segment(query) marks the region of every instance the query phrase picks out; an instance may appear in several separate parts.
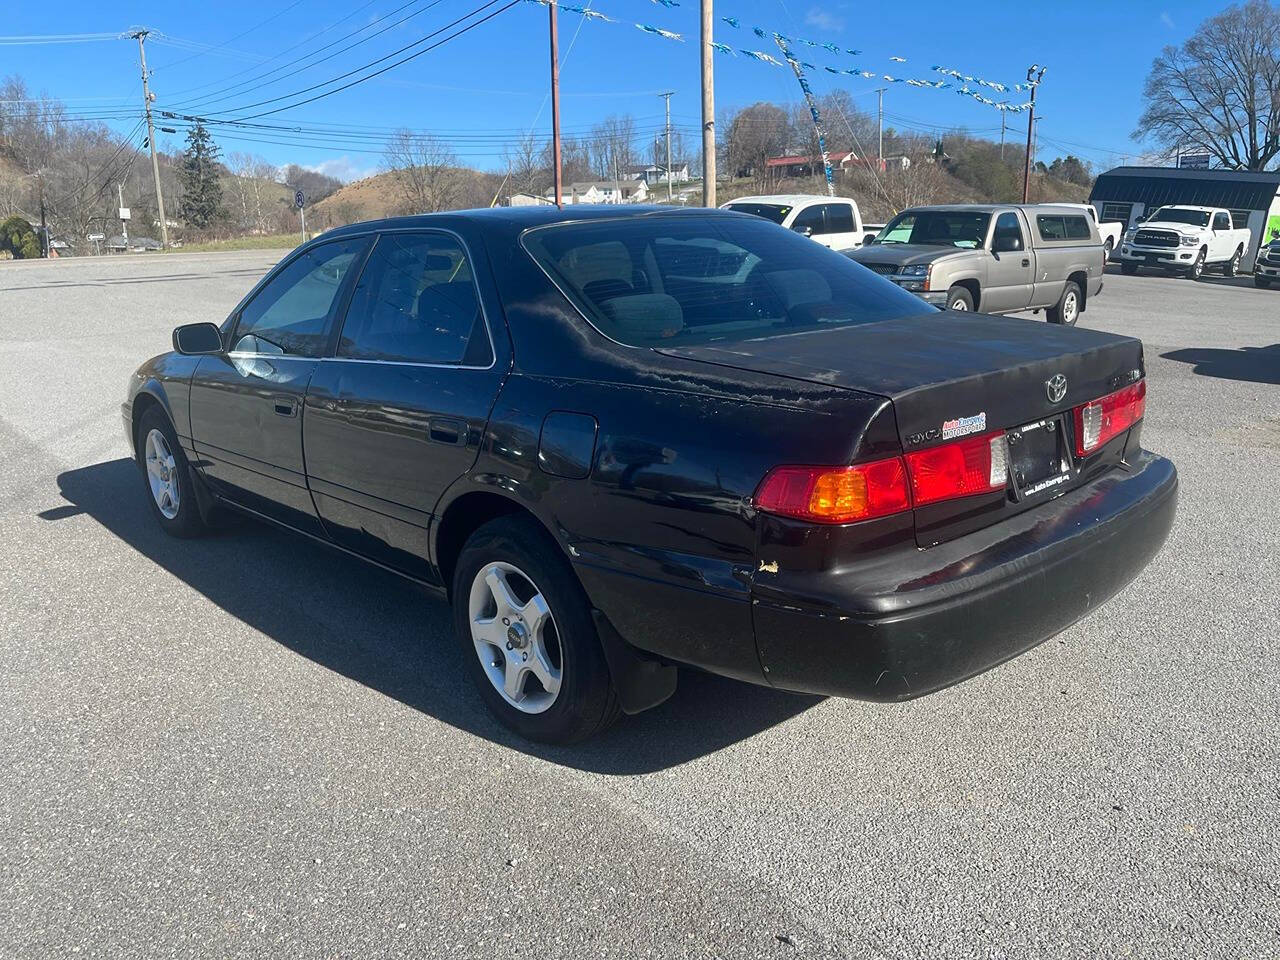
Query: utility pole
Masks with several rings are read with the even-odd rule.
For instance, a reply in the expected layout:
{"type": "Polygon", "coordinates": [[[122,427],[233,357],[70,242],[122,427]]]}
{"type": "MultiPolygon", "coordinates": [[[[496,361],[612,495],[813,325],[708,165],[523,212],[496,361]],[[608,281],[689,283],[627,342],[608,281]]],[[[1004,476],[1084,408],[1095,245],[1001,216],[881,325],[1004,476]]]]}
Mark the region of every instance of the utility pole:
{"type": "Polygon", "coordinates": [[[162,248],[168,249],[167,224],[162,192],[152,113],[153,96],[149,90],[149,80],[145,57],[144,41],[149,32],[144,28],[130,35],[137,39],[140,51],[142,83],[144,94],[144,105],[146,122],[160,225],[162,248]]]}
{"type": "Polygon", "coordinates": [[[878,134],[877,169],[883,169],[883,96],[886,88],[878,88],[878,134]]]}
{"type": "Polygon", "coordinates": [[[557,207],[563,207],[562,186],[562,163],[559,106],[559,75],[558,52],[557,11],[556,2],[548,3],[551,70],[551,87],[554,197],[557,207]]]}
{"type": "Polygon", "coordinates": [[[701,0],[701,63],[703,202],[706,207],[716,207],[716,142],[714,120],[714,87],[712,57],[713,53],[712,47],[714,18],[712,0],[701,0]]]}
{"type": "MultiPolygon", "coordinates": [[[[124,207],[123,194],[123,183],[118,183],[118,189],[119,211],[123,211],[124,207]]],[[[122,236],[125,242],[126,250],[128,245],[127,222],[121,216],[122,232],[122,236]]]]}
{"type": "Polygon", "coordinates": [[[41,226],[41,254],[42,258],[48,258],[49,254],[49,242],[48,229],[46,219],[46,211],[44,199],[44,192],[43,171],[38,171],[36,177],[38,185],[41,226]]]}
{"type": "Polygon", "coordinates": [[[665,92],[658,95],[665,99],[666,122],[665,127],[666,151],[666,176],[668,191],[668,199],[669,203],[673,201],[672,170],[670,112],[670,102],[673,92],[665,92]]]}
{"type": "Polygon", "coordinates": [[[1027,133],[1026,152],[1024,170],[1024,182],[1022,202],[1027,204],[1029,195],[1029,185],[1031,169],[1032,142],[1035,113],[1035,102],[1038,86],[1046,70],[1037,64],[1033,64],[1027,71],[1027,81],[1031,86],[1031,94],[1027,133]]]}

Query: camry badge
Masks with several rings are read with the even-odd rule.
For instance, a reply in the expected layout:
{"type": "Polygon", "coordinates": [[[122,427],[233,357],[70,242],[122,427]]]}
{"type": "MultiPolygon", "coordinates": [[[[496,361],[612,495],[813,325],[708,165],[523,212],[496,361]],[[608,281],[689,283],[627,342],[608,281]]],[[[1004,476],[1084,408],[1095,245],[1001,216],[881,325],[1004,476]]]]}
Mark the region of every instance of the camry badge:
{"type": "Polygon", "coordinates": [[[1067,380],[1065,376],[1060,373],[1055,375],[1045,382],[1046,391],[1048,399],[1051,404],[1056,404],[1061,402],[1065,397],[1067,390],[1067,380]]]}

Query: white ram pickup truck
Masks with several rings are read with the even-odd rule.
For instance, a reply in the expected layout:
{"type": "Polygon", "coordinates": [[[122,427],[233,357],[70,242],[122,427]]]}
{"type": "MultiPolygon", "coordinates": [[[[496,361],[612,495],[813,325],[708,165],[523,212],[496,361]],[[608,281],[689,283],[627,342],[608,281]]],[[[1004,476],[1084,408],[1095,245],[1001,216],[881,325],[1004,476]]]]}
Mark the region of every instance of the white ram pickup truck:
{"type": "Polygon", "coordinates": [[[1123,273],[1133,275],[1144,265],[1161,269],[1168,273],[1179,273],[1191,279],[1198,279],[1207,267],[1219,266],[1224,276],[1236,276],[1242,256],[1251,243],[1251,231],[1246,227],[1234,228],[1229,210],[1218,208],[1179,205],[1161,207],[1124,234],[1118,258],[1123,273]]]}

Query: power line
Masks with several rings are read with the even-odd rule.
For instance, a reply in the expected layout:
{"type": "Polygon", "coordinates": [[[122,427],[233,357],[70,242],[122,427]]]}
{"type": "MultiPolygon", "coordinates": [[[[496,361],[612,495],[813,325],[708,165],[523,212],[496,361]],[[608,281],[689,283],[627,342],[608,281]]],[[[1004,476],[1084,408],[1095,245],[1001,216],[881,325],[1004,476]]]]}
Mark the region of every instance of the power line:
{"type": "MultiPolygon", "coordinates": [[[[229,91],[255,85],[261,85],[265,79],[320,53],[368,29],[383,20],[423,0],[410,0],[389,13],[311,52],[254,77],[213,91],[206,95],[177,103],[179,107],[193,103],[202,107],[232,99],[233,95],[218,96],[229,91]]],[[[426,6],[358,41],[340,49],[329,55],[302,66],[299,70],[306,70],[332,59],[402,24],[439,4],[442,0],[433,0],[426,6]]],[[[265,84],[270,85],[287,78],[280,77],[265,84]]]]}
{"type": "MultiPolygon", "coordinates": [[[[255,119],[298,107],[330,96],[372,79],[421,56],[464,34],[517,5],[524,0],[509,0],[503,6],[431,45],[365,76],[357,78],[332,90],[284,106],[238,118],[243,120],[255,119]]],[[[393,57],[438,35],[448,29],[474,16],[500,0],[489,0],[486,3],[422,38],[370,63],[333,78],[292,93],[226,110],[214,111],[214,115],[226,114],[279,102],[315,90],[351,76],[393,57]]]]}
{"type": "MultiPolygon", "coordinates": [[[[316,38],[330,31],[374,4],[378,0],[366,0],[366,2],[355,8],[345,16],[300,40],[263,61],[264,64],[277,60],[287,53],[309,43],[316,38]]],[[[177,98],[199,91],[208,89],[249,72],[256,68],[250,67],[235,72],[219,79],[179,90],[170,92],[169,96],[177,98]]],[[[374,24],[381,18],[373,20],[374,24]]],[[[412,3],[419,0],[411,0],[412,3]]],[[[359,29],[367,29],[367,26],[359,29]]]]}
{"type": "MultiPolygon", "coordinates": [[[[220,44],[216,45],[213,49],[218,49],[226,46],[250,34],[269,23],[301,4],[305,0],[292,0],[294,1],[276,13],[257,23],[243,32],[232,37],[220,44]]],[[[162,65],[161,69],[170,69],[175,66],[186,63],[212,51],[204,51],[195,53],[188,57],[162,65]]]]}

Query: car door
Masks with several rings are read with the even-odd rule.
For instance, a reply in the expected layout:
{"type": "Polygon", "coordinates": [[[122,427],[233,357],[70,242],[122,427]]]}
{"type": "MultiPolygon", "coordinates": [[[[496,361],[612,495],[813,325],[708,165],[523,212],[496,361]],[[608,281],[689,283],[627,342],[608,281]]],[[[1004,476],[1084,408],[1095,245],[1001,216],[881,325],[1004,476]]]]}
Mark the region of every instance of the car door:
{"type": "Polygon", "coordinates": [[[1232,224],[1230,216],[1225,210],[1214,213],[1211,223],[1212,229],[1209,260],[1220,261],[1230,259],[1235,249],[1235,242],[1232,233],[1232,224]]]}
{"type": "Polygon", "coordinates": [[[825,227],[822,204],[812,204],[800,209],[795,215],[790,227],[793,231],[801,233],[814,239],[820,239],[825,227]]]}
{"type": "Polygon", "coordinates": [[[502,323],[495,291],[475,278],[489,276],[487,265],[477,271],[475,258],[459,235],[439,230],[388,231],[379,236],[356,285],[333,354],[321,361],[307,392],[303,440],[308,480],[325,532],[340,545],[421,579],[432,579],[427,534],[439,496],[475,461],[491,408],[508,365],[509,349],[505,331],[495,344],[488,318],[502,323]]]}
{"type": "Polygon", "coordinates": [[[814,238],[829,248],[842,251],[854,249],[861,244],[861,237],[857,232],[852,204],[840,201],[822,204],[823,222],[821,233],[815,231],[814,238]]]}
{"type": "Polygon", "coordinates": [[[263,514],[311,533],[321,532],[306,484],[302,444],[303,402],[311,376],[328,347],[335,323],[370,240],[362,235],[310,246],[278,267],[241,306],[230,322],[229,349],[224,353],[201,357],[193,375],[189,401],[193,440],[201,470],[218,493],[263,514]]]}
{"type": "Polygon", "coordinates": [[[982,289],[979,309],[984,312],[1010,312],[1027,308],[1031,301],[1034,277],[1033,254],[1029,248],[1028,237],[1021,218],[1015,211],[1003,211],[996,216],[989,245],[986,283],[982,289]],[[1001,250],[1002,245],[1015,248],[1001,250]]]}

